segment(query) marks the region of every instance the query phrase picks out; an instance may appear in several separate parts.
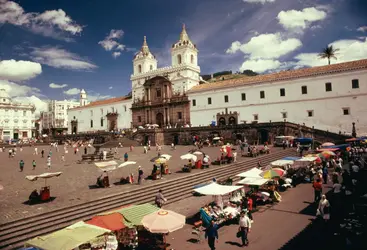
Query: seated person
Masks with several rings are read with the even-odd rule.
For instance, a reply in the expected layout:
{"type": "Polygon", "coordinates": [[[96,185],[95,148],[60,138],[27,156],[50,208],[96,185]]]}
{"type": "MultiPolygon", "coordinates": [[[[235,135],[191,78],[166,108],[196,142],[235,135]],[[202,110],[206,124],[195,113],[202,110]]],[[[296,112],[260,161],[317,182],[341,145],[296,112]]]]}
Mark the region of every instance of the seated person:
{"type": "Polygon", "coordinates": [[[33,190],[29,197],[29,202],[31,203],[35,202],[39,202],[40,200],[40,196],[37,191],[36,189],[34,190],[33,190]]]}
{"type": "Polygon", "coordinates": [[[204,168],[209,168],[209,159],[206,155],[203,159],[203,165],[202,163],[203,167],[204,168]]]}
{"type": "Polygon", "coordinates": [[[109,186],[108,179],[107,171],[104,171],[101,176],[100,175],[97,179],[97,185],[100,187],[107,187],[109,186]]]}
{"type": "Polygon", "coordinates": [[[193,167],[192,160],[189,160],[188,164],[186,165],[188,168],[192,168],[193,167]]]}

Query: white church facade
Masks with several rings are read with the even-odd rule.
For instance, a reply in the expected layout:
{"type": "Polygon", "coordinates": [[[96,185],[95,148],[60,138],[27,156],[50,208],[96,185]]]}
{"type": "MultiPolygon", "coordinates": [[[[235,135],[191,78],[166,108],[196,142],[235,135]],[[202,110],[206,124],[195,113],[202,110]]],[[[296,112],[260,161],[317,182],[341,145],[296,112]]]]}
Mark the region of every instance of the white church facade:
{"type": "Polygon", "coordinates": [[[367,111],[366,107],[367,87],[367,60],[354,61],[324,66],[286,71],[271,74],[254,76],[203,84],[192,88],[188,94],[191,102],[190,113],[192,126],[205,126],[214,121],[220,124],[240,123],[287,121],[337,133],[352,133],[352,122],[356,123],[357,134],[367,134],[367,111]],[[231,119],[225,119],[220,114],[230,113],[234,114],[231,119]]]}

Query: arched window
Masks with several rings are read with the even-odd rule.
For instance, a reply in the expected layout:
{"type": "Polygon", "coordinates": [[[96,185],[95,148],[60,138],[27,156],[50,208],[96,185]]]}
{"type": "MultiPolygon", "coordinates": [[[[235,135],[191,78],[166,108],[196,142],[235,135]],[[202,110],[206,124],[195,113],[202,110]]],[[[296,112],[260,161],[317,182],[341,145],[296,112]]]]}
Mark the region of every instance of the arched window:
{"type": "Polygon", "coordinates": [[[191,55],[191,64],[194,64],[194,55],[191,55]]]}
{"type": "Polygon", "coordinates": [[[150,70],[153,70],[153,66],[151,64],[150,66],[150,70]]]}
{"type": "Polygon", "coordinates": [[[138,73],[142,73],[142,66],[140,65],[138,65],[138,73]]]}
{"type": "Polygon", "coordinates": [[[177,58],[178,64],[181,64],[182,62],[182,58],[180,54],[176,56],[178,57],[177,58]]]}

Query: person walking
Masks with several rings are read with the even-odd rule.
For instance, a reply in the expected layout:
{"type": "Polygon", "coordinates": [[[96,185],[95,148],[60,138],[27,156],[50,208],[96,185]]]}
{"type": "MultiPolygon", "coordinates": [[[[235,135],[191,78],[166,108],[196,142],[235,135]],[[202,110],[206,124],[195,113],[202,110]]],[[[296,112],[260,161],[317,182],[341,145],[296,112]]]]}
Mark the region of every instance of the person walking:
{"type": "Polygon", "coordinates": [[[138,168],[138,184],[140,185],[143,178],[143,171],[140,165],[138,168]]]}
{"type": "Polygon", "coordinates": [[[206,230],[205,234],[205,238],[208,239],[208,244],[211,250],[215,250],[215,245],[216,241],[218,244],[218,226],[212,218],[211,223],[207,229],[206,230]]]}
{"type": "Polygon", "coordinates": [[[21,159],[19,163],[20,171],[21,172],[23,172],[24,166],[24,161],[22,160],[21,159]]]}
{"type": "Polygon", "coordinates": [[[41,154],[41,158],[44,158],[44,149],[42,149],[41,154]]]}
{"type": "Polygon", "coordinates": [[[317,179],[316,182],[313,183],[314,193],[314,202],[316,203],[320,201],[322,192],[322,184],[320,179],[317,179]]]}
{"type": "Polygon", "coordinates": [[[163,204],[168,201],[167,200],[164,196],[163,193],[164,192],[160,189],[158,193],[155,198],[155,204],[160,208],[162,208],[163,204]]]}
{"type": "Polygon", "coordinates": [[[327,165],[323,167],[322,172],[322,176],[324,184],[327,184],[328,180],[328,169],[327,165]]]}
{"type": "Polygon", "coordinates": [[[242,245],[243,246],[248,246],[249,243],[248,238],[248,234],[251,228],[251,221],[249,217],[247,216],[247,212],[243,212],[245,211],[241,212],[239,223],[239,231],[241,235],[242,245]]]}
{"type": "Polygon", "coordinates": [[[33,159],[32,164],[33,169],[31,170],[35,170],[36,166],[36,161],[34,160],[33,159]]]}
{"type": "Polygon", "coordinates": [[[328,200],[327,200],[325,195],[322,195],[321,199],[318,206],[318,210],[317,213],[321,215],[325,222],[328,222],[330,219],[330,204],[328,200]]]}
{"type": "Polygon", "coordinates": [[[47,158],[47,166],[49,170],[51,167],[51,157],[50,154],[47,158]]]}
{"type": "Polygon", "coordinates": [[[128,161],[128,155],[127,151],[124,155],[124,160],[125,162],[128,161]]]}
{"type": "Polygon", "coordinates": [[[34,149],[34,155],[38,155],[38,148],[36,146],[34,149]]]}

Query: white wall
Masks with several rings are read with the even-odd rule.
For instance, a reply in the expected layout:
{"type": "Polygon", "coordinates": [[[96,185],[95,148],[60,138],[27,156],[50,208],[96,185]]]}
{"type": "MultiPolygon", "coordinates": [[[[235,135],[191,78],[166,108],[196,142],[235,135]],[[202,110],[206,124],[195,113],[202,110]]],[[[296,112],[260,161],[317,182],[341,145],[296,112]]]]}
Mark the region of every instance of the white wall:
{"type": "Polygon", "coordinates": [[[117,129],[131,128],[132,116],[131,108],[132,100],[130,99],[127,100],[108,104],[103,104],[101,105],[88,107],[88,106],[72,109],[68,111],[68,118],[69,122],[68,129],[68,133],[72,133],[71,121],[77,119],[78,121],[78,133],[86,132],[99,131],[103,130],[106,131],[108,130],[108,121],[106,116],[108,112],[112,112],[112,107],[117,114],[118,112],[117,129]],[[101,127],[101,117],[104,121],[101,127]],[[91,120],[93,120],[93,127],[91,127],[91,120]]]}
{"type": "Polygon", "coordinates": [[[279,121],[283,121],[282,112],[287,112],[287,121],[301,124],[304,123],[308,126],[315,126],[315,128],[337,132],[343,132],[351,133],[352,127],[352,121],[356,123],[357,133],[367,133],[366,101],[367,93],[367,70],[356,72],[351,72],[340,74],[318,76],[288,81],[270,83],[256,84],[233,87],[232,86],[225,89],[209,89],[204,92],[193,92],[188,94],[191,102],[191,122],[193,126],[208,125],[212,120],[216,120],[216,113],[225,111],[225,107],[230,111],[236,111],[240,113],[240,121],[246,120],[248,123],[254,120],[254,114],[258,114],[258,122],[279,121]],[[359,79],[359,89],[352,89],[352,79],[359,79]],[[332,82],[332,91],[326,93],[325,88],[325,82],[332,82]],[[343,108],[350,108],[350,115],[343,115],[343,108]],[[307,94],[302,94],[301,89],[302,86],[307,86],[307,94]],[[285,97],[280,96],[280,88],[285,88],[285,97]],[[260,100],[260,91],[265,91],[265,98],[260,100]],[[242,102],[241,93],[246,93],[246,100],[242,102]],[[313,110],[313,117],[308,117],[308,110],[313,110]],[[229,99],[228,103],[224,102],[224,95],[228,95],[229,99]],[[208,97],[212,98],[212,104],[208,105],[208,97]],[[192,105],[192,99],[196,99],[196,106],[192,105]]]}

